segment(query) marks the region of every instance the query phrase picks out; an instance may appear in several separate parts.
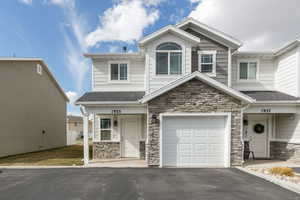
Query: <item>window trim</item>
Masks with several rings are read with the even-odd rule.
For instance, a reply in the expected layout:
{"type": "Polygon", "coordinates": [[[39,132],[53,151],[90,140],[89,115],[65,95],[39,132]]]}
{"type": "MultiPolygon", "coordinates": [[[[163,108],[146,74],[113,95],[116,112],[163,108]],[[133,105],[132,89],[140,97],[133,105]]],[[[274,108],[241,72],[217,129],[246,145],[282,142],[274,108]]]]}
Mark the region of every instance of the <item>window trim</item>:
{"type": "Polygon", "coordinates": [[[118,60],[114,61],[109,61],[108,64],[108,82],[113,83],[129,83],[130,81],[130,74],[129,76],[130,72],[130,62],[126,60],[118,60]],[[118,74],[118,80],[112,80],[111,77],[111,64],[118,64],[119,73],[118,74]],[[120,80],[120,64],[127,64],[127,80],[120,80]]]}
{"type": "Polygon", "coordinates": [[[258,59],[238,59],[237,62],[237,78],[238,82],[255,82],[259,81],[259,67],[260,63],[258,59]],[[248,73],[249,71],[249,63],[252,62],[256,62],[256,78],[254,79],[248,79],[248,76],[247,79],[241,79],[240,76],[240,63],[243,63],[244,62],[248,63],[247,68],[247,74],[250,74],[248,73]]]}
{"type": "Polygon", "coordinates": [[[99,141],[112,141],[113,127],[113,118],[110,116],[99,116],[99,122],[98,120],[99,128],[99,141]],[[110,129],[102,129],[101,126],[101,119],[110,119],[111,123],[111,125],[110,129]],[[102,140],[101,135],[101,131],[104,130],[110,130],[111,132],[110,131],[111,136],[110,140],[102,140]]]}
{"type": "Polygon", "coordinates": [[[214,77],[216,76],[216,60],[217,50],[205,50],[201,51],[198,51],[198,71],[202,73],[202,59],[201,58],[202,54],[208,54],[213,55],[213,61],[212,72],[203,72],[205,74],[209,76],[214,77]]]}
{"type": "Polygon", "coordinates": [[[175,42],[164,42],[157,45],[156,44],[155,53],[155,61],[154,59],[155,65],[155,76],[164,77],[176,77],[180,76],[184,74],[183,71],[183,49],[182,45],[175,42]],[[157,53],[160,53],[158,52],[167,53],[168,53],[168,74],[157,74],[157,53]],[[181,73],[179,74],[170,74],[170,53],[175,53],[173,52],[177,53],[181,53],[181,73]],[[181,50],[157,50],[158,46],[159,46],[165,43],[173,43],[181,47],[181,50]]]}

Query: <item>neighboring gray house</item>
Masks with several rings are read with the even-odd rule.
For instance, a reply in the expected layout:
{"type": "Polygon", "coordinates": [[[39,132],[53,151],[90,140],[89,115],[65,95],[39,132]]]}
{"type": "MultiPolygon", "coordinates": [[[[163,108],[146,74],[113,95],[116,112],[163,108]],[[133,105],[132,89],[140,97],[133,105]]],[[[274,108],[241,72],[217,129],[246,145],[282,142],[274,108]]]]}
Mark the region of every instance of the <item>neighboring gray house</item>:
{"type": "Polygon", "coordinates": [[[59,85],[43,60],[35,58],[0,58],[0,89],[1,93],[0,100],[0,108],[1,112],[0,119],[0,157],[47,149],[64,146],[66,145],[66,104],[69,100],[59,85]]]}
{"type": "MultiPolygon", "coordinates": [[[[139,40],[139,52],[135,53],[95,54],[86,54],[92,61],[92,91],[85,94],[76,101],[85,115],[84,126],[87,127],[87,116],[92,115],[94,120],[93,149],[93,159],[129,157],[145,159],[149,166],[202,167],[228,167],[242,164],[244,160],[244,154],[252,150],[257,158],[285,159],[300,159],[300,48],[298,39],[277,51],[263,52],[240,52],[241,42],[226,34],[189,17],[176,25],[169,25],[139,40]]],[[[85,163],[88,163],[88,146],[86,141],[85,150],[85,163]]]]}

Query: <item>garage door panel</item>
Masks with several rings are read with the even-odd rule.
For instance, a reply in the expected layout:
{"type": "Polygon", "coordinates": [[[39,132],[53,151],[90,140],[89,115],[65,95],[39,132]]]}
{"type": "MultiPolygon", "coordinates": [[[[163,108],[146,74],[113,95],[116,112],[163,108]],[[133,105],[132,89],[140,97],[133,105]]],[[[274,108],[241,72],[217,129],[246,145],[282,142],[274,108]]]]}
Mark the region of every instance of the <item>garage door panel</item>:
{"type": "Polygon", "coordinates": [[[224,116],[220,117],[205,117],[193,116],[191,117],[164,117],[162,125],[162,137],[163,165],[168,166],[189,166],[193,167],[204,166],[224,166],[224,162],[225,153],[224,155],[225,137],[224,139],[226,120],[224,116]]]}

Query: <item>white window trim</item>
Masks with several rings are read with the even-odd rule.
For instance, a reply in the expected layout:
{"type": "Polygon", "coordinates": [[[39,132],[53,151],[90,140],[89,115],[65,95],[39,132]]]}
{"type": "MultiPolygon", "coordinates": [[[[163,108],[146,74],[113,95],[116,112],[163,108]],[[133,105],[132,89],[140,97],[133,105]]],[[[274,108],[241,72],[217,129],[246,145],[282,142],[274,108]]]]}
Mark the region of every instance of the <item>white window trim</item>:
{"type": "Polygon", "coordinates": [[[99,122],[98,120],[99,128],[99,141],[112,141],[113,135],[113,118],[110,116],[99,116],[99,122]],[[110,119],[111,121],[111,125],[110,129],[101,129],[101,119],[110,119]],[[101,137],[101,131],[103,130],[110,130],[111,132],[111,139],[109,140],[102,140],[101,137]]]}
{"type": "Polygon", "coordinates": [[[127,61],[109,61],[108,64],[108,82],[113,83],[129,83],[130,81],[130,62],[126,60],[127,61]],[[120,64],[127,64],[127,80],[111,80],[111,64],[118,64],[119,71],[118,75],[118,79],[120,79],[120,64]]]}
{"type": "Polygon", "coordinates": [[[201,55],[204,54],[209,54],[213,55],[213,66],[212,73],[204,73],[207,75],[212,77],[216,77],[216,59],[217,51],[215,50],[210,50],[206,51],[198,51],[198,69],[202,74],[202,66],[201,68],[202,62],[201,55]]]}
{"type": "MultiPolygon", "coordinates": [[[[182,50],[155,50],[155,76],[164,77],[177,77],[183,75],[183,50],[181,49],[182,50]],[[158,52],[163,52],[168,53],[168,74],[157,74],[157,53],[160,53],[158,52]],[[176,52],[181,53],[181,73],[179,74],[170,74],[170,53],[176,52]]],[[[180,46],[182,48],[182,45],[180,45],[176,43],[174,44],[176,44],[180,46]]],[[[162,42],[161,44],[163,44],[162,42]]]]}
{"type": "Polygon", "coordinates": [[[237,61],[237,78],[238,82],[258,82],[259,80],[259,66],[260,64],[258,59],[240,59],[238,60],[237,61]],[[247,74],[249,70],[249,63],[251,62],[255,62],[257,63],[256,70],[256,79],[241,79],[240,76],[240,63],[244,63],[242,62],[246,62],[248,63],[247,68],[247,74]]]}

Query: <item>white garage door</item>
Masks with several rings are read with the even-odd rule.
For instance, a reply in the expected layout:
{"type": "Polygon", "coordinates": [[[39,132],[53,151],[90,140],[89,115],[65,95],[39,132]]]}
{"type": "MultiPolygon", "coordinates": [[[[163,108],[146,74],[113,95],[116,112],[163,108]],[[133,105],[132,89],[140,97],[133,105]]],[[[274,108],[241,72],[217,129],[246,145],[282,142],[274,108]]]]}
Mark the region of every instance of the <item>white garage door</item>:
{"type": "Polygon", "coordinates": [[[225,152],[225,147],[227,143],[225,131],[226,123],[226,116],[175,116],[163,117],[162,132],[162,166],[191,167],[224,167],[228,156],[227,152],[225,152]]]}

